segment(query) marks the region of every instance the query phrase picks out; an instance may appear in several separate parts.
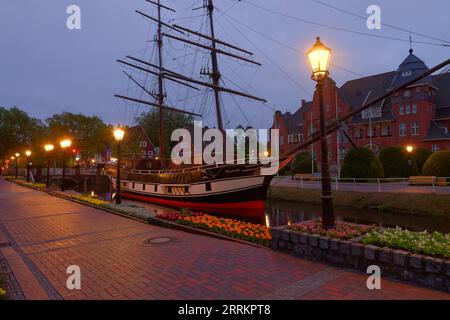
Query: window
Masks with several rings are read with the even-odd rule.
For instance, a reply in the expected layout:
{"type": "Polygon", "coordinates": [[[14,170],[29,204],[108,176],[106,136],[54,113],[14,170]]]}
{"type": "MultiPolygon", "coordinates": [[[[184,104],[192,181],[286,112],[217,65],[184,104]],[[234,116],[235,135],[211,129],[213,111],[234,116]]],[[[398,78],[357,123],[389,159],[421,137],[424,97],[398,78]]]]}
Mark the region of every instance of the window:
{"type": "Polygon", "coordinates": [[[401,123],[399,126],[399,135],[402,136],[406,136],[406,125],[405,123],[401,123]]]}
{"type": "Polygon", "coordinates": [[[292,144],[292,135],[288,135],[288,144],[292,144]]]}
{"type": "Polygon", "coordinates": [[[410,114],[411,113],[411,109],[409,105],[408,104],[405,108],[405,114],[410,114]]]}
{"type": "Polygon", "coordinates": [[[403,71],[402,73],[402,77],[407,77],[412,75],[412,71],[410,70],[406,71],[403,71]]]}
{"type": "Polygon", "coordinates": [[[448,128],[446,127],[441,127],[442,131],[447,134],[448,134],[448,128]]]}
{"type": "Polygon", "coordinates": [[[411,134],[414,135],[419,135],[419,122],[413,122],[411,126],[411,134]]]}
{"type": "Polygon", "coordinates": [[[399,114],[402,115],[404,115],[404,107],[402,106],[400,106],[399,110],[399,114]]]}
{"type": "Polygon", "coordinates": [[[284,136],[280,136],[280,145],[284,145],[284,136]]]}
{"type": "Polygon", "coordinates": [[[362,118],[364,119],[377,118],[381,117],[381,107],[376,107],[378,108],[371,108],[367,109],[362,112],[362,118]]]}
{"type": "Polygon", "coordinates": [[[434,152],[438,152],[440,150],[438,145],[437,144],[433,144],[432,146],[432,150],[433,154],[434,152]]]}
{"type": "Polygon", "coordinates": [[[418,105],[414,104],[412,106],[412,112],[413,114],[417,114],[417,106],[418,105]]]}
{"type": "Polygon", "coordinates": [[[303,137],[304,139],[303,133],[302,133],[298,135],[299,137],[299,142],[302,143],[303,141],[303,137]]]}
{"type": "Polygon", "coordinates": [[[205,190],[207,191],[211,191],[212,190],[211,183],[212,182],[207,182],[205,185],[205,190]]]}
{"type": "Polygon", "coordinates": [[[340,160],[344,160],[345,159],[346,151],[345,149],[341,149],[340,151],[340,155],[339,156],[340,160]]]}
{"type": "Polygon", "coordinates": [[[405,98],[409,98],[411,95],[411,91],[410,90],[406,90],[403,95],[405,98]]]}
{"type": "Polygon", "coordinates": [[[142,148],[146,148],[147,146],[147,141],[140,141],[140,147],[142,148]]]}
{"type": "Polygon", "coordinates": [[[386,136],[390,135],[390,130],[389,126],[382,126],[381,133],[382,136],[386,136]]]}

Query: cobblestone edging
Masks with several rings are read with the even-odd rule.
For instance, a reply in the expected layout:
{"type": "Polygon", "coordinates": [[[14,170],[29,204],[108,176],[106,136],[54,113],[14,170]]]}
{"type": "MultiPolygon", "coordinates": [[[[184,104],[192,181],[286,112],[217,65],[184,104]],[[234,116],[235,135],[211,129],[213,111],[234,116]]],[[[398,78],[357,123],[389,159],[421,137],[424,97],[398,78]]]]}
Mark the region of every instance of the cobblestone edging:
{"type": "Polygon", "coordinates": [[[365,272],[369,265],[378,265],[381,269],[382,275],[391,278],[412,283],[431,288],[450,292],[450,260],[446,259],[440,259],[418,254],[414,254],[403,250],[397,250],[370,245],[364,245],[358,239],[344,240],[317,235],[313,235],[290,230],[286,227],[276,227],[271,229],[272,235],[272,241],[271,245],[273,250],[287,252],[293,255],[311,260],[328,263],[336,266],[356,269],[365,272]]]}
{"type": "Polygon", "coordinates": [[[7,299],[14,300],[25,300],[25,296],[7,261],[3,256],[0,249],[0,276],[4,279],[5,289],[7,293],[7,299]]]}

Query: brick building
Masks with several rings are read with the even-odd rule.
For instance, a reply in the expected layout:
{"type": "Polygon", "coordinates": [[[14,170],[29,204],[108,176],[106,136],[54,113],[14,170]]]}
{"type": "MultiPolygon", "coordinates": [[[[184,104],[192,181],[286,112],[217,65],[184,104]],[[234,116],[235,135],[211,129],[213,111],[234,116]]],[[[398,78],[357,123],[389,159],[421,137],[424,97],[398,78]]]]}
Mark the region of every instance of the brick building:
{"type": "MultiPolygon", "coordinates": [[[[328,137],[329,156],[331,169],[336,173],[346,153],[352,146],[344,134],[346,132],[357,146],[370,148],[376,153],[388,146],[401,146],[412,145],[416,147],[424,147],[434,152],[441,150],[450,150],[450,73],[446,72],[428,77],[350,119],[344,123],[341,129],[328,137]]],[[[349,81],[339,88],[330,77],[324,85],[324,104],[328,123],[371,100],[384,94],[393,88],[397,87],[418,76],[428,69],[425,63],[410,50],[409,54],[396,71],[388,72],[349,81]]],[[[319,107],[316,92],[312,101],[307,102],[303,99],[300,108],[293,114],[276,111],[272,128],[280,129],[280,152],[282,153],[294,146],[309,139],[311,134],[319,130],[319,107]]],[[[320,148],[318,143],[307,147],[315,159],[320,159],[320,148]]]]}

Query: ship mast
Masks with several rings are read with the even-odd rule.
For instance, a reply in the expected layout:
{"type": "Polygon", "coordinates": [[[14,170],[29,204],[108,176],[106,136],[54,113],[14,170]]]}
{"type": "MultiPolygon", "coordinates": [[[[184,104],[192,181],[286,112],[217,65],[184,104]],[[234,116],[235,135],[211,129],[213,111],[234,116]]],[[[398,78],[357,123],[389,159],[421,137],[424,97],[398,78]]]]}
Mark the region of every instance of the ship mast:
{"type": "Polygon", "coordinates": [[[164,120],[164,109],[162,108],[164,105],[164,86],[162,70],[163,68],[163,60],[162,53],[163,43],[162,34],[161,11],[161,5],[160,0],[158,0],[157,4],[158,12],[158,26],[157,33],[158,55],[159,70],[158,81],[159,92],[158,94],[159,116],[159,138],[160,156],[161,168],[164,168],[165,164],[164,132],[164,128],[163,124],[164,120]]]}
{"type": "Polygon", "coordinates": [[[214,29],[214,22],[213,15],[214,7],[213,0],[208,0],[207,8],[209,17],[210,25],[211,48],[212,48],[211,52],[211,56],[212,72],[210,75],[212,79],[216,110],[217,117],[217,121],[218,129],[223,132],[224,128],[223,129],[223,124],[219,92],[221,75],[219,69],[217,54],[216,41],[214,29]]]}

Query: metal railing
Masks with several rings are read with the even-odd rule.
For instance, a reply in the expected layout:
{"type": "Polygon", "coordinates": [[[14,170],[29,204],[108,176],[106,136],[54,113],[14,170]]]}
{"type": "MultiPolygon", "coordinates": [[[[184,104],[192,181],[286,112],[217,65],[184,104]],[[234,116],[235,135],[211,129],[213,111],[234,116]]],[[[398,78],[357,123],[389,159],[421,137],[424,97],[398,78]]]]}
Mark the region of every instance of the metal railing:
{"type": "MultiPolygon", "coordinates": [[[[450,193],[450,177],[420,177],[398,178],[336,178],[331,178],[331,181],[333,190],[350,191],[385,192],[446,192],[450,193]]],[[[273,185],[280,185],[293,186],[308,189],[317,189],[321,187],[321,177],[304,175],[300,175],[298,176],[279,176],[274,179],[273,185]]]]}

